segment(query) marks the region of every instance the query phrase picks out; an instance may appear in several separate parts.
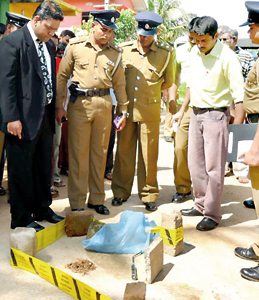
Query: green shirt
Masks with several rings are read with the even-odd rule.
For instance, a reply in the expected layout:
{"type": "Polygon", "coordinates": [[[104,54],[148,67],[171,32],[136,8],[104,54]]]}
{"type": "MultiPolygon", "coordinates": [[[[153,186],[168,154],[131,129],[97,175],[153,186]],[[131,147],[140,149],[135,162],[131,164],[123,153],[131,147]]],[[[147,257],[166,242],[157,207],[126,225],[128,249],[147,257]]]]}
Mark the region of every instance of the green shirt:
{"type": "Polygon", "coordinates": [[[210,53],[206,55],[200,52],[197,46],[193,47],[190,54],[190,72],[189,85],[191,94],[190,95],[190,106],[202,108],[221,107],[229,107],[233,99],[235,103],[243,102],[244,96],[244,84],[241,65],[237,55],[228,47],[217,41],[210,53]]]}

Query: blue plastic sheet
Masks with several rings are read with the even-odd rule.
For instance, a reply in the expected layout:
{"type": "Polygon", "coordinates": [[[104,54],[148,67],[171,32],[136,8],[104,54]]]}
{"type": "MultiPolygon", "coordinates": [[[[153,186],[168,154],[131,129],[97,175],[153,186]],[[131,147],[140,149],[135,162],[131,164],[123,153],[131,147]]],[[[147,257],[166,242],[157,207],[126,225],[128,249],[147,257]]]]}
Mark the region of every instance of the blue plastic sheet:
{"type": "Polygon", "coordinates": [[[149,221],[142,212],[137,212],[126,210],[121,215],[119,223],[109,224],[105,224],[95,235],[88,239],[83,240],[82,243],[85,249],[105,253],[114,253],[129,254],[133,254],[137,253],[141,251],[145,251],[146,249],[157,234],[151,234],[151,228],[157,225],[154,221],[149,221]]]}

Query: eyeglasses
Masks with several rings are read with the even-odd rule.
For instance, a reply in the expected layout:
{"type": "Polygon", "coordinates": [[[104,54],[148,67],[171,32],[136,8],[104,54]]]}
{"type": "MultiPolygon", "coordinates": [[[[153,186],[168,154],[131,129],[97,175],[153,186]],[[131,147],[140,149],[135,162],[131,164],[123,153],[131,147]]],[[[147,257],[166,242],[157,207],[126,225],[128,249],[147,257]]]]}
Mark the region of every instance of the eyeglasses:
{"type": "Polygon", "coordinates": [[[219,38],[219,41],[221,41],[225,42],[233,40],[235,38],[231,37],[233,38],[219,38]]]}

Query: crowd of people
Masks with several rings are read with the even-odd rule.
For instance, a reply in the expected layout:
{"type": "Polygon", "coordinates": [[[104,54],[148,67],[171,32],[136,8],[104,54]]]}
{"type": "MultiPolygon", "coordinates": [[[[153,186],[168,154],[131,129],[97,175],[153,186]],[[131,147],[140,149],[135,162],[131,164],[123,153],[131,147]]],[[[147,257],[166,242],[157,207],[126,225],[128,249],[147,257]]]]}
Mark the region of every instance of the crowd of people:
{"type": "MultiPolygon", "coordinates": [[[[105,205],[104,177],[112,181],[113,206],[121,206],[130,198],[137,163],[138,196],[148,212],[157,210],[156,201],[159,195],[157,172],[161,94],[166,101],[168,112],[166,119],[169,141],[172,136],[172,124],[176,121],[180,128],[174,135],[174,173],[176,192],[172,199],[173,203],[182,203],[191,195],[193,186],[194,206],[190,209],[181,209],[182,216],[201,216],[202,220],[195,226],[198,231],[207,231],[215,229],[221,221],[221,200],[223,191],[228,138],[228,123],[242,124],[246,118],[249,123],[258,123],[259,109],[258,61],[254,62],[253,56],[236,45],[238,37],[237,31],[225,26],[219,27],[215,19],[208,16],[196,17],[190,21],[188,37],[182,37],[176,41],[174,49],[156,40],[157,26],[163,23],[162,17],[150,10],[136,14],[137,28],[137,40],[123,43],[120,47],[113,43],[117,28],[116,21],[120,14],[114,10],[100,10],[90,12],[94,18],[89,36],[76,37],[72,31],[64,30],[58,38],[55,33],[64,17],[59,5],[53,1],[44,1],[37,8],[31,19],[7,12],[7,25],[0,26],[3,37],[0,44],[0,82],[4,83],[0,91],[0,146],[2,151],[1,174],[7,154],[8,184],[11,209],[11,228],[22,227],[34,228],[37,232],[45,228],[36,221],[45,220],[55,224],[63,219],[50,208],[52,197],[59,195],[55,188],[65,186],[60,176],[59,167],[62,174],[68,175],[68,198],[72,211],[83,211],[87,200],[87,207],[107,216],[110,212],[105,205]],[[116,129],[117,135],[117,147],[113,169],[113,149],[116,129]]],[[[234,168],[238,178],[247,178],[249,165],[254,207],[259,215],[259,132],[258,128],[250,151],[243,154],[245,163],[234,168]]],[[[259,44],[259,2],[247,1],[246,5],[248,12],[248,20],[243,26],[249,26],[252,43],[259,44]]],[[[239,247],[235,249],[235,254],[243,258],[259,262],[259,243],[247,249],[239,247]]],[[[259,267],[241,269],[242,276],[250,280],[259,281],[259,267]]],[[[0,194],[6,193],[1,186],[0,194]]]]}

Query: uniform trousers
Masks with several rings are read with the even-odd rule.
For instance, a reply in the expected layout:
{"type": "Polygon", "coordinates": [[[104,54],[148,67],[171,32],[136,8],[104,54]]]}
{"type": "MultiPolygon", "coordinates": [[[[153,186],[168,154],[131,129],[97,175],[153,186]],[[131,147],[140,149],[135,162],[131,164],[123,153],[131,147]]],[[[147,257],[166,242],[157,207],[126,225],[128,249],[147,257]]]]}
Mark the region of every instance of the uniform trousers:
{"type": "Polygon", "coordinates": [[[155,202],[158,196],[159,192],[157,180],[157,165],[158,153],[159,131],[159,122],[135,122],[128,120],[124,130],[118,133],[118,137],[117,150],[115,158],[112,186],[114,197],[122,198],[126,200],[130,197],[135,173],[136,157],[137,145],[138,147],[138,164],[137,168],[138,188],[138,193],[140,198],[144,203],[149,202],[155,202]]]}
{"type": "MultiPolygon", "coordinates": [[[[256,210],[257,217],[259,218],[259,167],[250,167],[249,169],[251,182],[252,188],[252,194],[256,210]]],[[[259,255],[259,239],[258,242],[254,244],[253,245],[253,249],[258,257],[259,255]]]]}
{"type": "Polygon", "coordinates": [[[191,190],[191,181],[189,169],[188,164],[188,138],[190,119],[191,113],[193,109],[189,108],[184,115],[180,124],[179,129],[176,133],[174,141],[174,181],[177,193],[188,194],[191,190]]]}
{"type": "Polygon", "coordinates": [[[172,125],[171,123],[172,119],[172,115],[169,111],[167,107],[166,110],[167,110],[166,112],[164,128],[164,136],[167,137],[174,137],[175,133],[173,131],[172,125]]]}
{"type": "Polygon", "coordinates": [[[41,127],[35,138],[29,141],[25,140],[21,140],[16,136],[6,134],[6,146],[8,165],[8,181],[11,209],[11,228],[28,226],[33,220],[35,215],[36,220],[44,219],[52,216],[53,212],[49,207],[52,202],[50,191],[51,181],[51,161],[53,138],[53,133],[49,122],[49,118],[47,108],[43,120],[41,127]]]}
{"type": "Polygon", "coordinates": [[[221,203],[224,181],[224,174],[228,142],[228,125],[229,111],[220,111],[212,110],[197,110],[193,108],[190,121],[189,136],[188,161],[191,176],[195,193],[195,201],[194,208],[204,214],[204,216],[212,219],[218,223],[221,219],[221,203]]]}
{"type": "Polygon", "coordinates": [[[107,154],[107,150],[110,136],[112,117],[112,98],[108,95],[101,97],[89,97],[85,98],[81,96],[78,97],[75,103],[69,103],[68,108],[68,139],[69,161],[68,195],[71,209],[84,208],[87,193],[89,188],[89,194],[88,203],[95,205],[102,205],[105,199],[104,184],[104,176],[107,154]]]}

